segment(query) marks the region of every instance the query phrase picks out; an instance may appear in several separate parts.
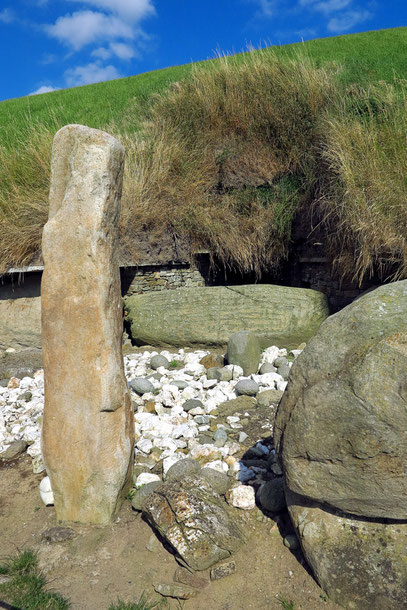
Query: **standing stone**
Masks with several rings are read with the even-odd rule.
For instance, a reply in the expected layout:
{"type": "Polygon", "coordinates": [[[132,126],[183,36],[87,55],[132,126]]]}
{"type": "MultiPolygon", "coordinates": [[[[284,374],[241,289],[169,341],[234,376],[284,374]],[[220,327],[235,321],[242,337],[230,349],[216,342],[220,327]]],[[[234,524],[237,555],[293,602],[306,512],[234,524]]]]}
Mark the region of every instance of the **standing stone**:
{"type": "Polygon", "coordinates": [[[238,331],[231,336],[228,342],[227,351],[227,355],[228,363],[242,367],[244,375],[247,376],[258,372],[261,354],[261,347],[258,338],[252,333],[245,331],[238,331]]]}
{"type": "Polygon", "coordinates": [[[122,320],[119,267],[116,259],[117,245],[117,227],[124,161],[124,150],[120,143],[107,133],[79,125],[68,125],[61,129],[54,138],[52,155],[49,218],[43,233],[42,251],[45,266],[42,281],[42,331],[45,395],[44,420],[42,434],[42,451],[55,499],[57,520],[104,524],[109,522],[130,488],[134,433],[131,402],[125,378],[121,346],[122,320]]]}

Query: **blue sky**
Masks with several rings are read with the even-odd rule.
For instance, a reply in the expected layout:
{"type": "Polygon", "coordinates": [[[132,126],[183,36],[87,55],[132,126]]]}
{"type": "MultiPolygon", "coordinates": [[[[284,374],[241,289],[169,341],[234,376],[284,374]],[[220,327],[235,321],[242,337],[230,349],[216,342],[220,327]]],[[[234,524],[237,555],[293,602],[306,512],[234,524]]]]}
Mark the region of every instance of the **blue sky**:
{"type": "Polygon", "coordinates": [[[271,44],[283,44],[320,37],[407,25],[407,0],[157,0],[0,0],[0,41],[2,64],[0,99],[6,99],[127,76],[147,71],[211,57],[219,50],[225,52],[245,50],[250,44],[256,47],[271,44]]]}

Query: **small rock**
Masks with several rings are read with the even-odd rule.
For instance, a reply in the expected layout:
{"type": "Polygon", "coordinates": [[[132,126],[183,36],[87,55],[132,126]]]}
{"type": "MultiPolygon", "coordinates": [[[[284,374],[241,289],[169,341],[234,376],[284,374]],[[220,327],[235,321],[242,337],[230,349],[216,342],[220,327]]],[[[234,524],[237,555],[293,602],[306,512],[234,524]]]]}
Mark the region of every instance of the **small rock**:
{"type": "Polygon", "coordinates": [[[282,356],[278,356],[274,361],[273,364],[277,369],[282,366],[284,366],[288,364],[288,361],[286,357],[282,356]]]}
{"type": "Polygon", "coordinates": [[[130,385],[131,389],[139,395],[144,395],[142,394],[154,392],[155,389],[152,383],[146,378],[136,377],[131,380],[130,385]]]}
{"type": "Polygon", "coordinates": [[[20,379],[19,379],[15,377],[11,377],[8,382],[7,387],[9,389],[15,389],[19,387],[20,379]]]}
{"type": "Polygon", "coordinates": [[[213,433],[213,438],[215,446],[219,448],[224,446],[228,439],[228,435],[225,429],[221,428],[219,428],[213,433]]]}
{"type": "Polygon", "coordinates": [[[146,412],[154,414],[156,413],[155,406],[156,408],[156,404],[154,400],[150,400],[145,403],[144,408],[146,412]]]}
{"type": "Polygon", "coordinates": [[[136,444],[137,449],[142,452],[147,454],[150,453],[153,447],[153,443],[150,439],[142,438],[141,438],[136,444]]]}
{"type": "Polygon", "coordinates": [[[252,397],[243,395],[243,396],[223,402],[218,406],[218,411],[220,416],[225,417],[232,415],[237,412],[244,412],[252,410],[257,407],[256,399],[252,397]]]}
{"type": "Polygon", "coordinates": [[[210,380],[218,380],[217,373],[218,369],[219,371],[218,367],[209,367],[211,368],[207,369],[207,379],[210,380]]]}
{"type": "Polygon", "coordinates": [[[132,507],[138,511],[142,511],[144,503],[147,498],[156,488],[162,484],[161,481],[153,481],[155,482],[148,483],[144,485],[136,492],[131,501],[132,507]]]}
{"type": "Polygon", "coordinates": [[[157,552],[161,549],[161,545],[155,534],[151,534],[151,535],[145,547],[148,551],[153,552],[157,552]]]}
{"type": "Polygon", "coordinates": [[[161,355],[156,355],[151,358],[150,363],[150,368],[154,370],[156,370],[160,367],[165,367],[163,368],[168,369],[170,363],[167,358],[161,355]]]}
{"type": "Polygon", "coordinates": [[[258,491],[258,500],[263,509],[275,513],[281,511],[286,507],[286,503],[283,478],[281,477],[262,483],[258,491]]]}
{"type": "Polygon", "coordinates": [[[204,405],[203,405],[202,401],[201,401],[197,399],[189,399],[183,403],[182,407],[184,411],[188,412],[193,409],[198,408],[204,409],[204,405]]]}
{"type": "Polygon", "coordinates": [[[271,467],[271,471],[275,474],[279,476],[281,476],[283,473],[281,467],[278,463],[273,463],[271,467]]]}
{"type": "Polygon", "coordinates": [[[137,478],[135,483],[135,487],[138,489],[147,484],[150,483],[157,481],[161,482],[161,480],[159,476],[155,474],[148,472],[144,472],[140,474],[139,474],[137,478]]]}
{"type": "Polygon", "coordinates": [[[181,453],[176,453],[174,454],[169,456],[165,458],[164,457],[162,468],[163,466],[163,475],[165,479],[169,470],[173,465],[179,461],[186,459],[185,455],[181,453]]]}
{"type": "Polygon", "coordinates": [[[290,373],[290,368],[287,363],[286,365],[285,365],[280,366],[277,370],[277,374],[279,374],[285,380],[287,380],[290,373]]]}
{"type": "Polygon", "coordinates": [[[17,400],[19,401],[23,401],[28,402],[32,399],[32,394],[30,391],[26,391],[20,395],[17,400]]]}
{"type": "Polygon", "coordinates": [[[27,448],[28,444],[23,440],[17,440],[12,442],[9,446],[4,452],[0,454],[0,459],[6,460],[10,460],[14,459],[23,453],[24,453],[27,448]]]}
{"type": "Polygon", "coordinates": [[[205,588],[209,585],[209,581],[196,575],[195,573],[191,572],[187,569],[182,567],[178,567],[175,572],[174,577],[174,581],[178,583],[182,584],[199,589],[205,588]]]}
{"type": "Polygon", "coordinates": [[[269,362],[266,362],[262,364],[259,371],[259,374],[262,375],[269,373],[275,373],[277,370],[275,366],[269,362]]]}
{"type": "Polygon", "coordinates": [[[236,571],[236,565],[234,561],[218,565],[210,570],[210,578],[212,581],[221,579],[235,573],[236,571]]]}
{"type": "Polygon", "coordinates": [[[284,545],[291,550],[296,550],[300,547],[299,542],[298,537],[293,534],[290,534],[284,537],[284,545]]]}
{"type": "Polygon", "coordinates": [[[221,473],[227,473],[228,469],[228,468],[227,464],[223,461],[219,459],[219,460],[210,461],[203,465],[202,469],[208,468],[212,469],[221,473]]]}
{"type": "Polygon", "coordinates": [[[180,390],[183,390],[187,388],[188,387],[188,383],[186,381],[180,380],[174,380],[170,383],[175,386],[180,390]]]}
{"type": "Polygon", "coordinates": [[[178,599],[182,599],[186,600],[196,596],[197,590],[193,588],[186,585],[176,584],[166,584],[161,584],[154,585],[155,591],[165,597],[170,597],[178,599]]]}
{"type": "Polygon", "coordinates": [[[251,379],[244,379],[236,383],[235,390],[238,395],[255,396],[259,390],[259,386],[256,382],[251,379]]]}
{"type": "Polygon", "coordinates": [[[258,372],[261,353],[261,348],[258,338],[253,334],[247,331],[238,331],[231,336],[228,342],[227,355],[228,363],[241,366],[245,375],[249,375],[258,372]]]}
{"type": "Polygon", "coordinates": [[[208,354],[201,359],[199,363],[205,367],[207,369],[215,367],[222,367],[224,364],[224,356],[217,354],[208,354]]]}
{"type": "Polygon", "coordinates": [[[76,532],[72,528],[68,527],[62,527],[58,526],[54,527],[48,529],[43,532],[41,536],[41,540],[50,543],[58,543],[67,541],[72,539],[76,536],[76,532]]]}
{"type": "Polygon", "coordinates": [[[246,510],[250,510],[255,508],[255,493],[253,488],[249,486],[241,485],[229,490],[226,494],[226,499],[229,504],[235,507],[246,510]]]}
{"type": "Polygon", "coordinates": [[[268,407],[273,404],[277,405],[281,399],[283,395],[283,391],[278,390],[274,389],[270,389],[258,393],[256,397],[257,403],[259,407],[268,407]]]}
{"type": "Polygon", "coordinates": [[[201,472],[201,467],[199,463],[195,460],[190,458],[185,458],[174,463],[168,470],[166,474],[166,481],[170,481],[178,479],[188,475],[189,475],[201,472]]]}
{"type": "Polygon", "coordinates": [[[245,432],[241,431],[239,434],[238,441],[239,439],[239,443],[243,443],[245,440],[249,438],[247,434],[245,432]]]}
{"type": "Polygon", "coordinates": [[[40,484],[40,495],[42,500],[46,506],[49,506],[54,504],[54,497],[51,486],[50,478],[47,476],[43,478],[40,484]]]}
{"type": "Polygon", "coordinates": [[[207,480],[215,491],[217,493],[220,495],[224,495],[230,487],[231,483],[230,479],[225,472],[221,472],[212,468],[208,466],[201,469],[201,476],[207,480]]]}

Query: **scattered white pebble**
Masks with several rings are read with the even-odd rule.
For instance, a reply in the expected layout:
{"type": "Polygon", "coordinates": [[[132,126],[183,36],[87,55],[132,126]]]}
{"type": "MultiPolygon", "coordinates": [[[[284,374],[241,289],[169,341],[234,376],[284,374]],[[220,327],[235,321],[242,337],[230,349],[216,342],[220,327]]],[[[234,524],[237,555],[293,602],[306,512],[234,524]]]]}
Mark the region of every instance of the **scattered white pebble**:
{"type": "Polygon", "coordinates": [[[235,507],[245,510],[252,510],[255,506],[255,493],[253,488],[249,486],[241,485],[229,490],[226,494],[226,499],[229,504],[235,507]]]}
{"type": "Polygon", "coordinates": [[[40,495],[42,500],[46,506],[49,506],[54,504],[54,497],[51,486],[50,478],[47,476],[41,480],[39,488],[40,490],[40,495]]]}

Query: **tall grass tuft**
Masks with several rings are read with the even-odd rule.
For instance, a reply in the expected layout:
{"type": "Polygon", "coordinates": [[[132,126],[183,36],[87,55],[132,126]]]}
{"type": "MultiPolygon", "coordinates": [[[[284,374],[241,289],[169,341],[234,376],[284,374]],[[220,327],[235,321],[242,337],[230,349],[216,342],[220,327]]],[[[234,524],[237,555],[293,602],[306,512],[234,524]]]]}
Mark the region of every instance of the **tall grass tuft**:
{"type": "Polygon", "coordinates": [[[333,91],[332,77],[326,69],[315,69],[305,57],[295,59],[279,58],[269,52],[247,53],[243,60],[232,57],[222,58],[216,63],[195,68],[190,78],[175,84],[167,91],[155,97],[145,121],[143,134],[137,137],[124,137],[128,157],[123,199],[124,213],[123,220],[131,249],[132,238],[140,226],[186,236],[194,248],[206,248],[224,263],[243,272],[254,271],[259,276],[264,269],[277,265],[288,254],[292,221],[298,207],[312,182],[315,162],[314,153],[317,122],[333,91]]]}
{"type": "Polygon", "coordinates": [[[321,154],[328,171],[319,204],[321,208],[332,255],[341,274],[362,281],[365,276],[371,276],[375,273],[384,278],[398,279],[407,277],[407,82],[399,81],[397,87],[383,83],[364,89],[352,88],[346,97],[337,99],[333,112],[322,124],[323,134],[321,154]]]}
{"type": "Polygon", "coordinates": [[[50,175],[50,165],[53,130],[41,124],[27,124],[25,129],[20,135],[20,140],[15,148],[11,149],[0,145],[0,272],[4,272],[8,267],[25,265],[31,262],[40,252],[42,229],[48,217],[48,194],[50,175]]]}

